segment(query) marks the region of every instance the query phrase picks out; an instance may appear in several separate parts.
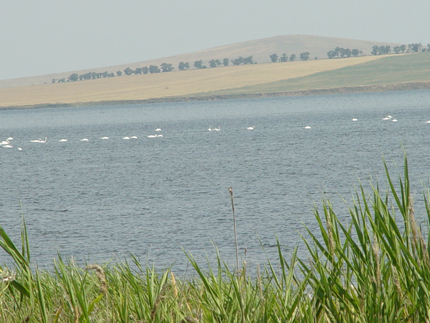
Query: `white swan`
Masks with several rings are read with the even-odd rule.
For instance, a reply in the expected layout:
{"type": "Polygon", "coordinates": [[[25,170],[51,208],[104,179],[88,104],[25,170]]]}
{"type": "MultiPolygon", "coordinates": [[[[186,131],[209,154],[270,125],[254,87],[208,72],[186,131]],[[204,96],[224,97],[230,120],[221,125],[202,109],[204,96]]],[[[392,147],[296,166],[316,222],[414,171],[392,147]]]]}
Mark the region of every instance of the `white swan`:
{"type": "Polygon", "coordinates": [[[39,138],[39,143],[46,143],[47,141],[47,137],[45,137],[45,140],[40,140],[39,138]]]}
{"type": "Polygon", "coordinates": [[[125,140],[129,140],[130,138],[131,137],[126,137],[128,136],[122,138],[125,140]]]}
{"type": "Polygon", "coordinates": [[[8,140],[4,141],[3,140],[0,144],[1,145],[6,145],[10,144],[10,141],[8,140]]]}
{"type": "Polygon", "coordinates": [[[424,122],[426,123],[430,123],[430,119],[429,121],[424,122]]]}
{"type": "Polygon", "coordinates": [[[208,129],[208,131],[212,131],[211,125],[208,129]]]}
{"type": "Polygon", "coordinates": [[[354,122],[359,120],[357,118],[353,118],[352,121],[354,121],[354,122]]]}
{"type": "Polygon", "coordinates": [[[220,131],[220,125],[218,128],[214,128],[213,131],[220,131]]]}
{"type": "Polygon", "coordinates": [[[146,137],[151,138],[155,138],[158,136],[156,135],[149,135],[146,137]]]}
{"type": "Polygon", "coordinates": [[[65,139],[60,139],[59,142],[67,142],[69,140],[65,139]]]}
{"type": "Polygon", "coordinates": [[[156,135],[156,137],[163,137],[163,135],[161,133],[160,135],[156,135]]]}
{"type": "Polygon", "coordinates": [[[309,126],[305,126],[304,129],[311,129],[311,127],[309,126]]]}
{"type": "Polygon", "coordinates": [[[84,142],[88,142],[89,140],[90,139],[84,138],[79,141],[84,142]]]}
{"type": "Polygon", "coordinates": [[[154,130],[157,132],[162,131],[160,130],[162,129],[158,128],[154,130]]]}
{"type": "Polygon", "coordinates": [[[13,146],[9,145],[4,145],[3,148],[13,148],[13,146]]]}
{"type": "Polygon", "coordinates": [[[254,130],[255,126],[249,126],[251,127],[247,127],[247,130],[254,130]]]}
{"type": "Polygon", "coordinates": [[[41,141],[40,137],[39,139],[29,141],[35,143],[39,143],[41,141]]]}
{"type": "Polygon", "coordinates": [[[392,116],[390,115],[388,115],[381,120],[388,120],[392,119],[392,116]]]}
{"type": "Polygon", "coordinates": [[[130,139],[137,139],[137,136],[131,136],[130,139]]]}
{"type": "Polygon", "coordinates": [[[392,122],[397,122],[399,120],[395,119],[392,119],[392,122]]]}
{"type": "Polygon", "coordinates": [[[22,151],[22,148],[20,147],[16,149],[20,150],[18,151],[22,151]]]}
{"type": "Polygon", "coordinates": [[[6,140],[9,141],[14,139],[12,137],[8,137],[6,140]]]}
{"type": "Polygon", "coordinates": [[[101,137],[100,139],[104,140],[108,140],[110,138],[108,137],[101,137]]]}

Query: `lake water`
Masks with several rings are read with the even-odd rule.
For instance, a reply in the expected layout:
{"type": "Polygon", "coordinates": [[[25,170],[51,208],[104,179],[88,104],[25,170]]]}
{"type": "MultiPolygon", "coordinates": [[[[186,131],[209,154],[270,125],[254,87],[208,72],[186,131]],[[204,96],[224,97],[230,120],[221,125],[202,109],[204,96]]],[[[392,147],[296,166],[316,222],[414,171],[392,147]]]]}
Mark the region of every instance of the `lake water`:
{"type": "MultiPolygon", "coordinates": [[[[222,258],[230,264],[236,263],[231,204],[228,188],[233,187],[240,253],[252,265],[266,263],[266,256],[276,259],[276,236],[287,250],[299,244],[305,225],[315,232],[316,224],[313,214],[313,204],[320,206],[323,197],[332,198],[341,218],[348,222],[348,215],[340,197],[350,200],[359,179],[368,187],[369,177],[384,183],[382,155],[384,155],[394,176],[401,173],[404,150],[408,153],[414,196],[419,204],[423,185],[428,187],[430,157],[430,115],[430,91],[408,91],[401,92],[181,103],[81,107],[73,108],[0,110],[0,141],[12,136],[11,148],[0,148],[1,180],[0,223],[18,245],[22,214],[26,220],[32,251],[32,260],[49,268],[58,251],[65,258],[73,256],[79,262],[123,261],[132,253],[143,261],[161,268],[174,264],[174,271],[183,272],[189,264],[182,249],[191,253],[201,262],[215,255],[214,244],[219,248],[222,258]],[[35,143],[30,140],[46,137],[47,143],[35,143]],[[146,137],[155,134],[163,134],[157,138],[146,137]],[[381,120],[388,115],[393,116],[391,120],[381,120]],[[208,132],[209,127],[221,130],[208,132]],[[125,136],[138,138],[126,140],[125,136]]],[[[3,250],[0,254],[0,264],[9,261],[3,250]]],[[[425,215],[418,210],[417,218],[422,222],[425,215]]]]}

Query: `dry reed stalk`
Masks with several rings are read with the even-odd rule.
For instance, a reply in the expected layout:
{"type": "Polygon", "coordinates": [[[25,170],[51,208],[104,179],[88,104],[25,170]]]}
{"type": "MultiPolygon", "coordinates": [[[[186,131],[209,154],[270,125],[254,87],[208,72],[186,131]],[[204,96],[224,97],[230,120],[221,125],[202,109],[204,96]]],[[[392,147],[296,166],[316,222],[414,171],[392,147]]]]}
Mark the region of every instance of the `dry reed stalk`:
{"type": "Polygon", "coordinates": [[[78,306],[75,306],[74,311],[74,323],[79,323],[79,311],[78,306]]]}
{"type": "Polygon", "coordinates": [[[228,189],[230,193],[231,199],[232,208],[234,225],[235,244],[236,246],[236,270],[239,270],[239,264],[238,249],[237,234],[236,227],[236,223],[234,205],[234,199],[232,187],[229,187],[228,189]]]}
{"type": "Polygon", "coordinates": [[[102,267],[96,264],[92,264],[94,265],[89,265],[84,269],[87,270],[95,270],[96,272],[96,274],[100,283],[99,290],[101,294],[107,295],[107,288],[106,277],[104,271],[102,267]]]}
{"type": "Polygon", "coordinates": [[[380,267],[379,250],[379,246],[377,240],[378,239],[374,239],[372,247],[372,251],[374,256],[376,268],[375,274],[376,274],[375,278],[375,282],[379,291],[381,283],[381,272],[380,267]]]}
{"type": "Polygon", "coordinates": [[[175,277],[173,273],[174,272],[170,272],[172,284],[174,297],[177,298],[178,298],[178,293],[176,281],[175,277]]]}

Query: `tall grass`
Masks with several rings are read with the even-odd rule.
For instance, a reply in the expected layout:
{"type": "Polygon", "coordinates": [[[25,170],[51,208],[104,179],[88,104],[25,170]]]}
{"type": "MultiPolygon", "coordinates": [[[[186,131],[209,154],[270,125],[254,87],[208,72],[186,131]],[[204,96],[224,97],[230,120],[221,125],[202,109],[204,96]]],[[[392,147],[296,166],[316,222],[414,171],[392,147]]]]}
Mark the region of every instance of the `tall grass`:
{"type": "Polygon", "coordinates": [[[32,265],[27,230],[23,220],[21,248],[17,248],[0,226],[0,246],[13,260],[13,268],[0,267],[2,282],[0,286],[0,322],[189,322],[409,322],[430,322],[430,265],[428,233],[430,214],[429,196],[425,194],[426,225],[424,229],[417,225],[410,188],[407,160],[405,156],[404,172],[395,182],[385,166],[387,190],[383,191],[376,184],[369,193],[360,185],[349,209],[349,224],[343,223],[328,199],[314,213],[320,232],[308,230],[309,238],[302,240],[309,252],[309,259],[299,259],[296,247],[287,257],[278,241],[278,258],[276,263],[269,262],[262,268],[257,268],[255,275],[251,276],[244,261],[239,271],[228,266],[218,254],[216,263],[199,264],[190,253],[185,253],[196,274],[190,278],[178,279],[170,268],[160,272],[141,264],[133,255],[127,263],[101,266],[94,264],[81,268],[71,261],[64,261],[59,254],[54,263],[52,272],[42,271],[32,265]]]}

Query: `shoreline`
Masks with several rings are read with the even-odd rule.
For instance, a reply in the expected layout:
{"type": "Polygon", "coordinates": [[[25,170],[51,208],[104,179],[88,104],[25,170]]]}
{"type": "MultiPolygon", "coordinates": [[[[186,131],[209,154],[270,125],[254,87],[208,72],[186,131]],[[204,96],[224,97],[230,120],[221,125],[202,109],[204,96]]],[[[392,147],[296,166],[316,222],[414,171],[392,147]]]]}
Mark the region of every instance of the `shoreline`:
{"type": "Polygon", "coordinates": [[[0,107],[0,110],[21,109],[54,108],[76,107],[83,106],[132,104],[146,104],[159,103],[182,102],[211,101],[223,100],[244,99],[279,97],[307,96],[312,95],[323,95],[344,94],[382,92],[400,91],[419,90],[430,89],[430,81],[419,81],[417,82],[409,82],[393,84],[377,85],[349,86],[334,88],[313,89],[277,92],[234,93],[233,94],[205,95],[178,96],[154,98],[139,100],[120,100],[98,101],[67,103],[52,103],[29,105],[10,106],[0,107]]]}

